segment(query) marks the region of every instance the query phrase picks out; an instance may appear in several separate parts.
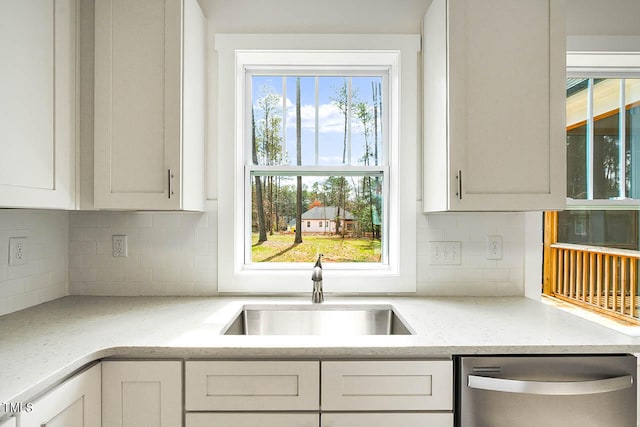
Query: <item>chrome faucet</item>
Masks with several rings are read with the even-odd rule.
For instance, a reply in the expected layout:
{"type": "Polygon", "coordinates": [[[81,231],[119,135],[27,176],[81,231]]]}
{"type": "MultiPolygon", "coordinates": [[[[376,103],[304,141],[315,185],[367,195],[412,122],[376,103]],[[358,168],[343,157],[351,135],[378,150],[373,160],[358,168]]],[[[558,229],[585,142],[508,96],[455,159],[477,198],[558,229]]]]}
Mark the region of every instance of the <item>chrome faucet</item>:
{"type": "Polygon", "coordinates": [[[313,270],[311,278],[313,282],[312,303],[322,303],[324,300],[322,284],[322,266],[321,259],[324,254],[319,254],[313,270]]]}

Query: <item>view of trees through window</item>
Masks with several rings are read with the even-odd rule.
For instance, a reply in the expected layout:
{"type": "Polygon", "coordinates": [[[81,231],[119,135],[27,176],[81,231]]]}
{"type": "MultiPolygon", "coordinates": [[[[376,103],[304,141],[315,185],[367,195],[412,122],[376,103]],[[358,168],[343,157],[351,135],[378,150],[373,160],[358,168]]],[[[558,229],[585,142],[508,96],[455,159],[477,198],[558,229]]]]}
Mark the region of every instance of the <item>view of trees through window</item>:
{"type": "Polygon", "coordinates": [[[252,262],[313,262],[318,253],[324,253],[324,262],[382,262],[384,223],[384,193],[386,156],[383,129],[387,126],[384,122],[383,77],[379,75],[367,76],[327,76],[251,75],[251,204],[252,262]]]}

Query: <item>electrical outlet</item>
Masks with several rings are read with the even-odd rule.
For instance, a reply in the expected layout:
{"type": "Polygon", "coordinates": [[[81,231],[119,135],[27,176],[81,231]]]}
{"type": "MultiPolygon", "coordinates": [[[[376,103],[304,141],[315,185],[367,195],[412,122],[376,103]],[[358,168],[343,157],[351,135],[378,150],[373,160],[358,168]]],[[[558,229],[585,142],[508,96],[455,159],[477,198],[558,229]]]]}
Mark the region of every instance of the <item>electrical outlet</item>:
{"type": "Polygon", "coordinates": [[[128,250],[127,235],[112,235],[112,257],[128,257],[128,250]]]}
{"type": "Polygon", "coordinates": [[[9,265],[12,266],[19,265],[23,265],[27,263],[28,251],[28,244],[27,237],[11,237],[9,240],[9,265]]]}
{"type": "Polygon", "coordinates": [[[457,265],[461,264],[461,242],[433,241],[430,244],[430,265],[457,265]]]}
{"type": "Polygon", "coordinates": [[[502,259],[503,255],[503,245],[502,236],[496,235],[492,236],[487,236],[487,243],[486,258],[490,260],[498,260],[502,259]]]}

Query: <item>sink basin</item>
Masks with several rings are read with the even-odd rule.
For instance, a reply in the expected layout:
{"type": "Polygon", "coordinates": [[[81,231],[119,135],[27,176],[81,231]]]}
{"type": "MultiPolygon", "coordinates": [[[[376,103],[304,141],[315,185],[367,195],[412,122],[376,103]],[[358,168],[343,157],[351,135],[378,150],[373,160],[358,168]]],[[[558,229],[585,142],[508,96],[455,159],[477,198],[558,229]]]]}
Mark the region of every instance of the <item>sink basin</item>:
{"type": "Polygon", "coordinates": [[[270,307],[260,306],[253,307],[247,306],[233,319],[230,325],[222,334],[229,335],[317,335],[340,336],[365,335],[411,335],[411,331],[404,321],[398,316],[392,307],[387,305],[363,306],[326,305],[275,305],[270,307]]]}

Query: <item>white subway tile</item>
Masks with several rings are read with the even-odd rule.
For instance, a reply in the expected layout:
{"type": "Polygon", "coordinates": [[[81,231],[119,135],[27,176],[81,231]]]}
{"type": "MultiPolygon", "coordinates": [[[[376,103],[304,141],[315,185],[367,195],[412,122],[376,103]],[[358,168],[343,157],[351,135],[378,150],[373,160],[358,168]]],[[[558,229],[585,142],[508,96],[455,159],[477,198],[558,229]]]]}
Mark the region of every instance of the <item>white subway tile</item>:
{"type": "Polygon", "coordinates": [[[152,224],[153,228],[165,228],[163,229],[180,228],[180,213],[153,213],[152,216],[152,224]]]}
{"type": "Polygon", "coordinates": [[[94,241],[70,241],[69,244],[69,251],[70,255],[97,254],[97,243],[94,241]]]}
{"type": "Polygon", "coordinates": [[[126,215],[126,224],[127,228],[137,228],[135,229],[144,228],[151,228],[153,224],[152,215],[148,213],[130,213],[126,215]]]}
{"type": "Polygon", "coordinates": [[[69,277],[71,282],[96,282],[96,269],[81,269],[73,268],[69,270],[69,277]]]}
{"type": "Polygon", "coordinates": [[[70,212],[70,224],[71,228],[82,227],[94,227],[98,226],[98,213],[73,212],[70,212]]]}

